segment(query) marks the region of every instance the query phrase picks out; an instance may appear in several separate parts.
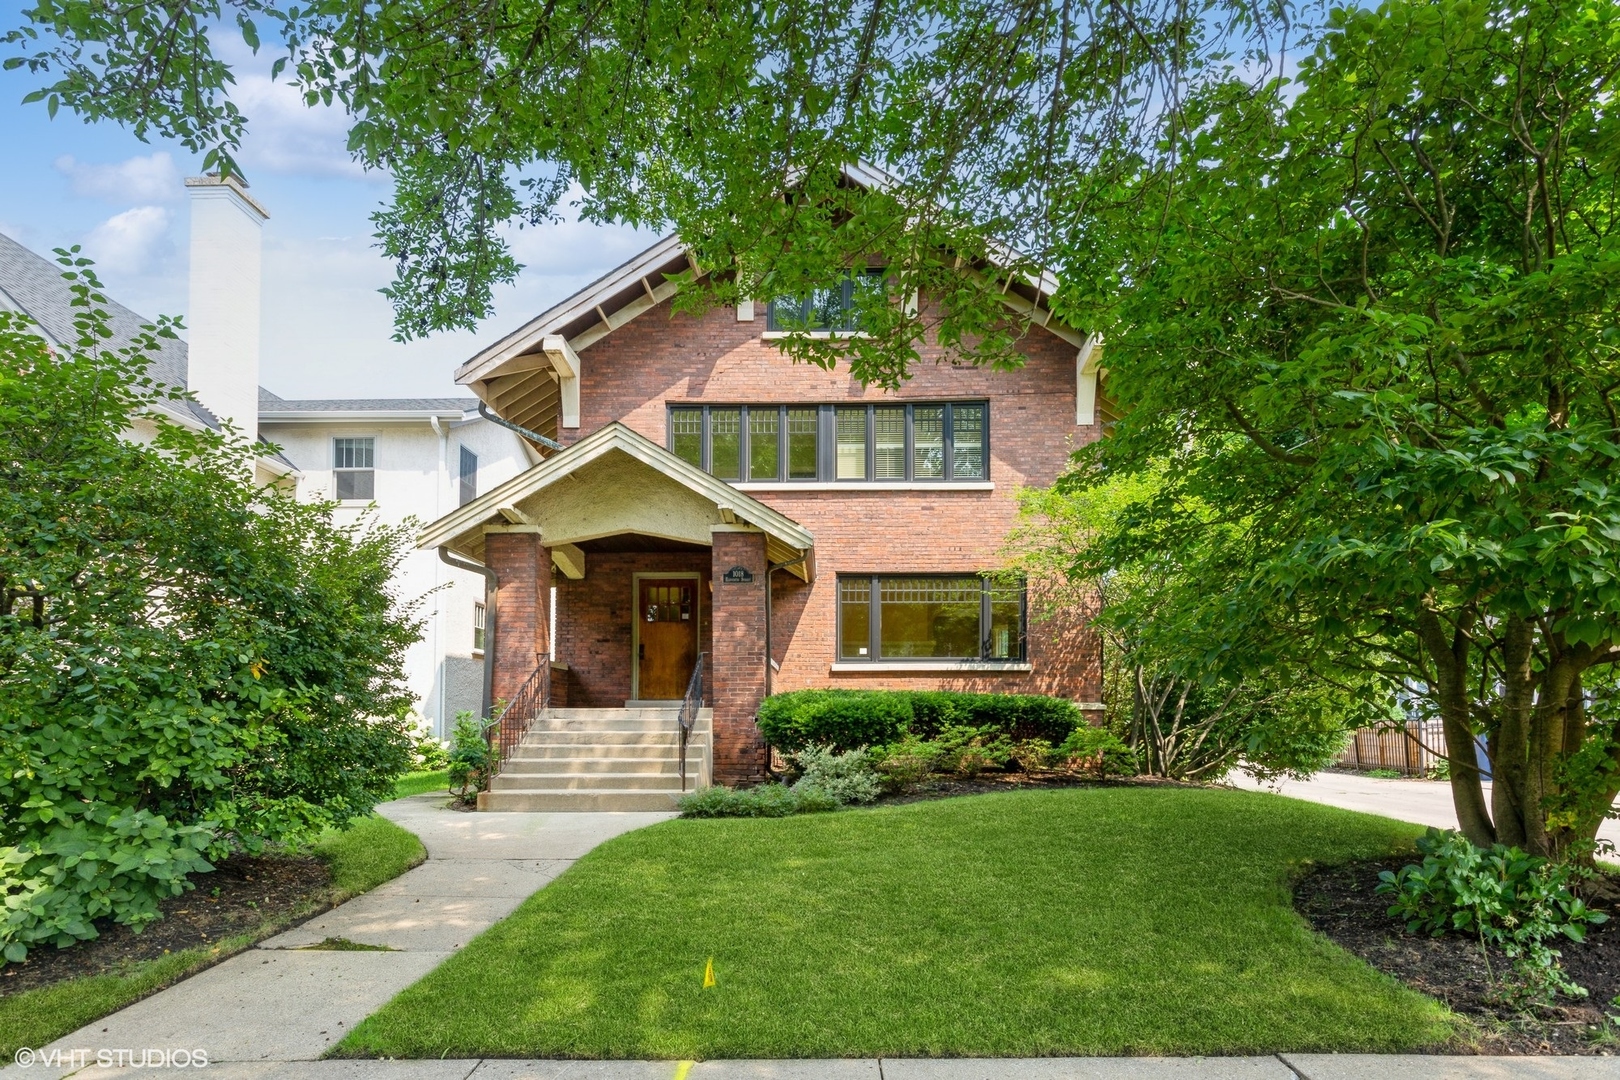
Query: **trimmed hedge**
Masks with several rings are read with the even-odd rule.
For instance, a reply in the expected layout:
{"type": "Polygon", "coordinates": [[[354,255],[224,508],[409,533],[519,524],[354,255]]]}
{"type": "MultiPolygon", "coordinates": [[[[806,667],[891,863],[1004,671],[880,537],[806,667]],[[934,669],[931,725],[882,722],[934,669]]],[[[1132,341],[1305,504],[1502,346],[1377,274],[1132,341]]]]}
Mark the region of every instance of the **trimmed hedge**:
{"type": "Polygon", "coordinates": [[[909,734],[927,739],[952,726],[990,728],[1015,740],[1041,738],[1060,745],[1084,719],[1072,701],[1048,696],[929,691],[804,690],[774,695],[760,704],[759,725],[766,742],[786,752],[814,745],[846,750],[892,743],[909,734]]]}

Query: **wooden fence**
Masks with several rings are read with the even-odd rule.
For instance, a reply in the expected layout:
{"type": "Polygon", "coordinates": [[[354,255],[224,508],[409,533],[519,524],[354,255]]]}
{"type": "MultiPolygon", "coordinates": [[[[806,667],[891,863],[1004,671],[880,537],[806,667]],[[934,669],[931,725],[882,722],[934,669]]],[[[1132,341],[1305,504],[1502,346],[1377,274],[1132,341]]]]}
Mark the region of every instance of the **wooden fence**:
{"type": "Polygon", "coordinates": [[[1364,728],[1357,730],[1338,760],[1338,766],[1359,770],[1394,770],[1408,776],[1425,777],[1448,753],[1441,721],[1410,721],[1403,727],[1364,728]]]}

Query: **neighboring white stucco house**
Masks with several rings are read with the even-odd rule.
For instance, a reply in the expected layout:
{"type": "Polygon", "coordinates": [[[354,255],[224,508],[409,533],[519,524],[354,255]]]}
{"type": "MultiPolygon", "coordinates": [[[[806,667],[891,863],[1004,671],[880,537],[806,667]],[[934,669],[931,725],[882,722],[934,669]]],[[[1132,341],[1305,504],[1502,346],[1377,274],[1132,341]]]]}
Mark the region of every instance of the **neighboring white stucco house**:
{"type": "MultiPolygon", "coordinates": [[[[260,249],[262,224],[269,216],[239,181],[207,177],[187,180],[191,217],[188,341],[164,341],[149,371],[157,381],[190,389],[197,400],[160,405],[168,419],[192,427],[220,429],[223,420],[260,447],[255,471],[258,482],[295,486],[299,498],[335,500],[334,519],[346,525],[370,511],[380,523],[431,522],[540,461],[520,436],[479,416],[477,398],[284,400],[260,385],[260,249]]],[[[477,626],[484,598],[484,577],[440,562],[431,551],[410,550],[395,581],[395,595],[405,601],[426,597],[418,612],[425,621],[424,634],[407,656],[407,673],[422,717],[441,735],[447,735],[459,711],[479,712],[483,704],[484,667],[477,626]]],[[[55,344],[72,338],[72,294],[57,264],[0,234],[0,308],[22,312],[55,344]]],[[[149,320],[112,301],[108,308],[117,346],[130,340],[149,320]]],[[[138,421],[131,437],[149,437],[151,424],[138,421]]]]}
{"type": "MultiPolygon", "coordinates": [[[[340,524],[351,523],[370,510],[380,522],[395,524],[412,517],[424,525],[525,470],[536,461],[519,436],[478,416],[476,399],[350,399],[284,400],[261,388],[258,422],[261,435],[275,445],[298,470],[300,498],[337,500],[334,515],[340,524]]],[[[421,714],[445,735],[460,711],[480,712],[483,693],[483,662],[478,623],[486,586],[481,576],[444,564],[432,552],[411,551],[396,581],[400,598],[428,597],[420,612],[427,620],[426,632],[409,654],[408,667],[421,714]]]]}

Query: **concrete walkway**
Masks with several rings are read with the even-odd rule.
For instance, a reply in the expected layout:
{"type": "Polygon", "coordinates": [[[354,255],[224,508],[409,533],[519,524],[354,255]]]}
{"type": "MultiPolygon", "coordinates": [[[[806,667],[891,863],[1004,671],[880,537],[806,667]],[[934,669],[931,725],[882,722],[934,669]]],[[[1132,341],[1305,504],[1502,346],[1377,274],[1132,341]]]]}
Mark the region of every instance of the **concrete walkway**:
{"type": "MultiPolygon", "coordinates": [[[[192,1048],[206,1051],[209,1076],[234,1075],[221,1063],[298,1062],[279,1072],[246,1071],[239,1075],[300,1075],[353,1026],[507,914],[599,843],[625,832],[675,816],[670,813],[576,813],[476,814],[444,810],[442,796],[420,796],[384,804],[378,811],[423,839],[429,861],[382,886],[174,986],[73,1033],[42,1051],[29,1077],[57,1077],[72,1074],[75,1068],[48,1065],[52,1051],[90,1050],[79,1062],[95,1062],[97,1051],[192,1048]],[[333,937],[390,951],[313,950],[305,948],[333,937]]],[[[106,1074],[94,1067],[77,1075],[106,1074]]]]}
{"type": "MultiPolygon", "coordinates": [[[[1457,819],[1448,782],[1419,779],[1378,779],[1355,773],[1325,772],[1303,781],[1285,780],[1272,784],[1262,784],[1246,774],[1234,773],[1228,780],[1236,786],[1252,790],[1272,791],[1286,796],[1446,829],[1456,829],[1457,819]]],[[[1609,820],[1599,829],[1598,838],[1620,845],[1620,821],[1609,820]]],[[[1484,785],[1487,804],[1491,796],[1489,783],[1484,785]]]]}

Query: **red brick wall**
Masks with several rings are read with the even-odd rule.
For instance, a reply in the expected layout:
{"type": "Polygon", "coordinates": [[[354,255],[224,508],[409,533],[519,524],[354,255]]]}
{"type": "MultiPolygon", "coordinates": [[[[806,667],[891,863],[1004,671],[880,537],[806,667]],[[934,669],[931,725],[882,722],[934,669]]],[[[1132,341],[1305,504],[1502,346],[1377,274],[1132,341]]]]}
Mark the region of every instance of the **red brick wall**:
{"type": "Polygon", "coordinates": [[[778,691],[809,687],[942,687],[991,691],[1053,693],[1085,702],[1100,698],[1100,647],[1078,614],[1045,621],[1031,619],[1029,652],[1033,672],[902,676],[833,673],[836,580],[838,572],[977,571],[1001,566],[1003,541],[1016,516],[1016,491],[1021,485],[1047,485],[1061,472],[1074,449],[1098,437],[1100,428],[1075,426],[1076,346],[1036,327],[1020,345],[1027,364],[1010,373],[952,365],[945,350],[929,346],[901,391],[892,394],[856,383],[843,368],[833,371],[793,363],[761,335],[766,325],[762,304],[755,321],[738,323],[733,309],[715,309],[698,316],[673,314],[667,303],[640,316],[585,352],[581,427],[562,432],[567,442],[617,420],[664,446],[669,402],[769,403],[965,399],[989,400],[992,491],[863,491],[853,485],[828,492],[749,492],[811,530],[816,542],[817,581],[808,587],[783,571],[774,575],[774,649],[782,668],[772,687],[778,691]]]}
{"type": "Polygon", "coordinates": [[[707,584],[711,560],[708,553],[661,553],[607,554],[587,553],[585,577],[579,581],[556,576],[558,614],[556,660],[569,665],[569,705],[577,707],[621,707],[632,694],[631,659],[631,625],[636,605],[632,574],[655,572],[697,572],[699,576],[699,648],[710,650],[710,592],[707,584]]]}
{"type": "Polygon", "coordinates": [[[541,546],[538,533],[522,533],[491,533],[486,536],[486,564],[497,574],[496,627],[493,645],[492,696],[497,706],[513,698],[547,652],[548,610],[551,564],[549,551],[541,546]]]}
{"type": "Polygon", "coordinates": [[[766,564],[764,534],[755,532],[715,532],[712,547],[713,615],[711,679],[713,688],[713,778],[716,783],[731,785],[755,783],[766,779],[766,749],[754,719],[765,692],[766,564]],[[725,583],[722,578],[729,568],[744,566],[754,576],[751,583],[725,583]]]}

